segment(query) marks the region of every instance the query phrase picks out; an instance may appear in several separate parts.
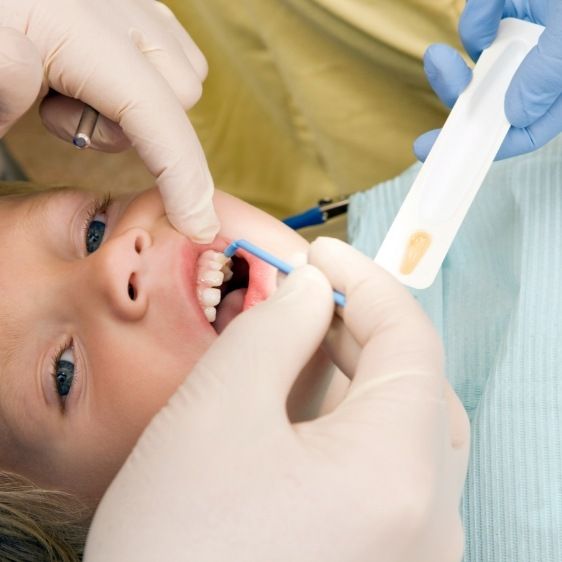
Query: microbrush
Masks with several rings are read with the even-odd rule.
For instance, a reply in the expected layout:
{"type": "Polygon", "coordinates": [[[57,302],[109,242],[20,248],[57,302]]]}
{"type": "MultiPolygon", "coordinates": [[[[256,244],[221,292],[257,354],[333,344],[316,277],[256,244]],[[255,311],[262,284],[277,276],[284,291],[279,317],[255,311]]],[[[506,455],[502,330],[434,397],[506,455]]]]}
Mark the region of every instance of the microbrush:
{"type": "MultiPolygon", "coordinates": [[[[231,243],[223,252],[226,257],[230,258],[240,249],[244,250],[276,268],[283,273],[287,275],[291,273],[295,268],[264,250],[245,240],[240,239],[231,243]]],[[[333,297],[334,301],[338,306],[343,307],[345,306],[345,295],[337,290],[333,290],[333,297]]]]}

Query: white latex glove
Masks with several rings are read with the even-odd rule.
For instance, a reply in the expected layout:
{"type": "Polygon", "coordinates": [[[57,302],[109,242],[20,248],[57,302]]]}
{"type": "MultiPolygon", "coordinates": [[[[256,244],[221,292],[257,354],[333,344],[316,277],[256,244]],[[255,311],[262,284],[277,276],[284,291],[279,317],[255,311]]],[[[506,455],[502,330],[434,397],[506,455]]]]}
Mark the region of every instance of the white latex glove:
{"type": "Polygon", "coordinates": [[[442,374],[442,346],[428,319],[408,292],[371,261],[341,242],[322,238],[311,246],[310,259],[348,299],[342,316],[357,350],[352,383],[346,398],[331,414],[310,422],[291,424],[286,417],[285,401],[296,376],[320,344],[330,324],[333,311],[330,284],[316,267],[304,266],[291,275],[272,298],[234,320],[191,373],[169,404],[154,418],[102,500],[93,522],[86,549],[85,562],[180,560],[203,562],[283,561],[346,562],[372,561],[439,562],[460,560],[463,542],[458,507],[467,464],[468,428],[465,412],[442,374]]]}
{"type": "Polygon", "coordinates": [[[0,5],[0,137],[4,134],[38,97],[43,97],[50,87],[62,95],[45,98],[41,106],[41,114],[47,128],[65,140],[70,141],[76,129],[85,102],[101,112],[93,139],[93,148],[109,151],[125,149],[131,141],[151,173],[156,177],[170,220],[175,227],[197,241],[210,242],[219,228],[212,204],[213,183],[203,151],[185,111],[199,99],[207,68],[203,55],[166,6],[154,0],[1,0],[0,5]]]}

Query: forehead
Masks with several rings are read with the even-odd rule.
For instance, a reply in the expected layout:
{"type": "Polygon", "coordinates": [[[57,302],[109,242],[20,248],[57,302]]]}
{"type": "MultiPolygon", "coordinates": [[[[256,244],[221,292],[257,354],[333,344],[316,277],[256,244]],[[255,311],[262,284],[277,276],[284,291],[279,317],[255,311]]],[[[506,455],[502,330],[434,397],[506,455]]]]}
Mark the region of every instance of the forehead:
{"type": "Polygon", "coordinates": [[[13,375],[19,371],[20,361],[14,361],[15,355],[32,356],[33,349],[22,349],[22,339],[25,347],[36,345],[36,338],[31,337],[35,323],[34,312],[39,304],[45,300],[42,291],[45,279],[42,275],[53,252],[59,252],[64,245],[61,238],[73,216],[73,211],[92,195],[71,190],[57,190],[38,195],[19,197],[0,197],[0,387],[2,391],[0,398],[0,417],[4,418],[7,412],[16,406],[16,397],[19,377],[13,375]]]}
{"type": "MultiPolygon", "coordinates": [[[[38,233],[48,228],[51,211],[58,209],[63,210],[91,196],[91,194],[65,188],[58,188],[36,194],[11,197],[0,197],[0,240],[12,242],[19,239],[28,240],[38,233]]],[[[0,250],[10,248],[2,244],[0,250]]]]}
{"type": "Polygon", "coordinates": [[[52,252],[64,252],[64,241],[70,231],[70,223],[75,220],[76,212],[91,199],[92,195],[88,193],[65,189],[57,189],[36,195],[17,197],[0,197],[0,335],[0,367],[3,362],[2,351],[6,340],[11,341],[11,327],[18,323],[19,311],[24,311],[28,302],[33,302],[35,294],[33,288],[38,289],[34,275],[44,266],[52,252]]]}

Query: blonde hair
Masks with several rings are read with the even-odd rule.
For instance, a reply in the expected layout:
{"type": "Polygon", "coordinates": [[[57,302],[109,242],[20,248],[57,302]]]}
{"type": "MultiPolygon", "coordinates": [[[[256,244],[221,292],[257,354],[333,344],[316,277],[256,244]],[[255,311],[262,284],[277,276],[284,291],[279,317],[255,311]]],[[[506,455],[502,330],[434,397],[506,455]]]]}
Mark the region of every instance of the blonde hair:
{"type": "Polygon", "coordinates": [[[92,516],[91,510],[70,494],[58,491],[41,489],[28,480],[18,475],[0,471],[0,559],[4,562],[56,562],[75,562],[81,560],[83,552],[89,524],[92,516]]]}
{"type": "MultiPolygon", "coordinates": [[[[68,493],[40,488],[22,476],[7,472],[0,472],[0,561],[5,562],[76,562],[82,559],[88,528],[94,511],[68,493]]],[[[28,182],[0,182],[0,198],[24,197],[67,188],[62,186],[44,186],[28,182]]]]}

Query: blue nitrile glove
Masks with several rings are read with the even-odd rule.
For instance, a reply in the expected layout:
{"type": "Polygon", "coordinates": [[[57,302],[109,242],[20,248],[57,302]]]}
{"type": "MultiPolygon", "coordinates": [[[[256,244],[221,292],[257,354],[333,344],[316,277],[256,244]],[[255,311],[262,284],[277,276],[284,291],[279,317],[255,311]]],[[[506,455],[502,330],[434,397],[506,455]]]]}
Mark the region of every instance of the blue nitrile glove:
{"type": "MultiPolygon", "coordinates": [[[[475,60],[495,39],[500,21],[504,17],[513,17],[544,25],[545,29],[537,45],[528,54],[517,71],[506,94],[505,105],[506,115],[512,126],[496,157],[502,159],[532,151],[544,145],[562,131],[562,25],[562,2],[545,0],[470,0],[461,17],[459,28],[462,41],[469,55],[475,60]]],[[[446,45],[431,45],[424,55],[424,65],[430,84],[439,97],[449,108],[471,80],[471,72],[458,53],[446,45]]],[[[420,160],[424,161],[440,131],[435,129],[422,135],[414,142],[414,152],[420,160]]]]}

